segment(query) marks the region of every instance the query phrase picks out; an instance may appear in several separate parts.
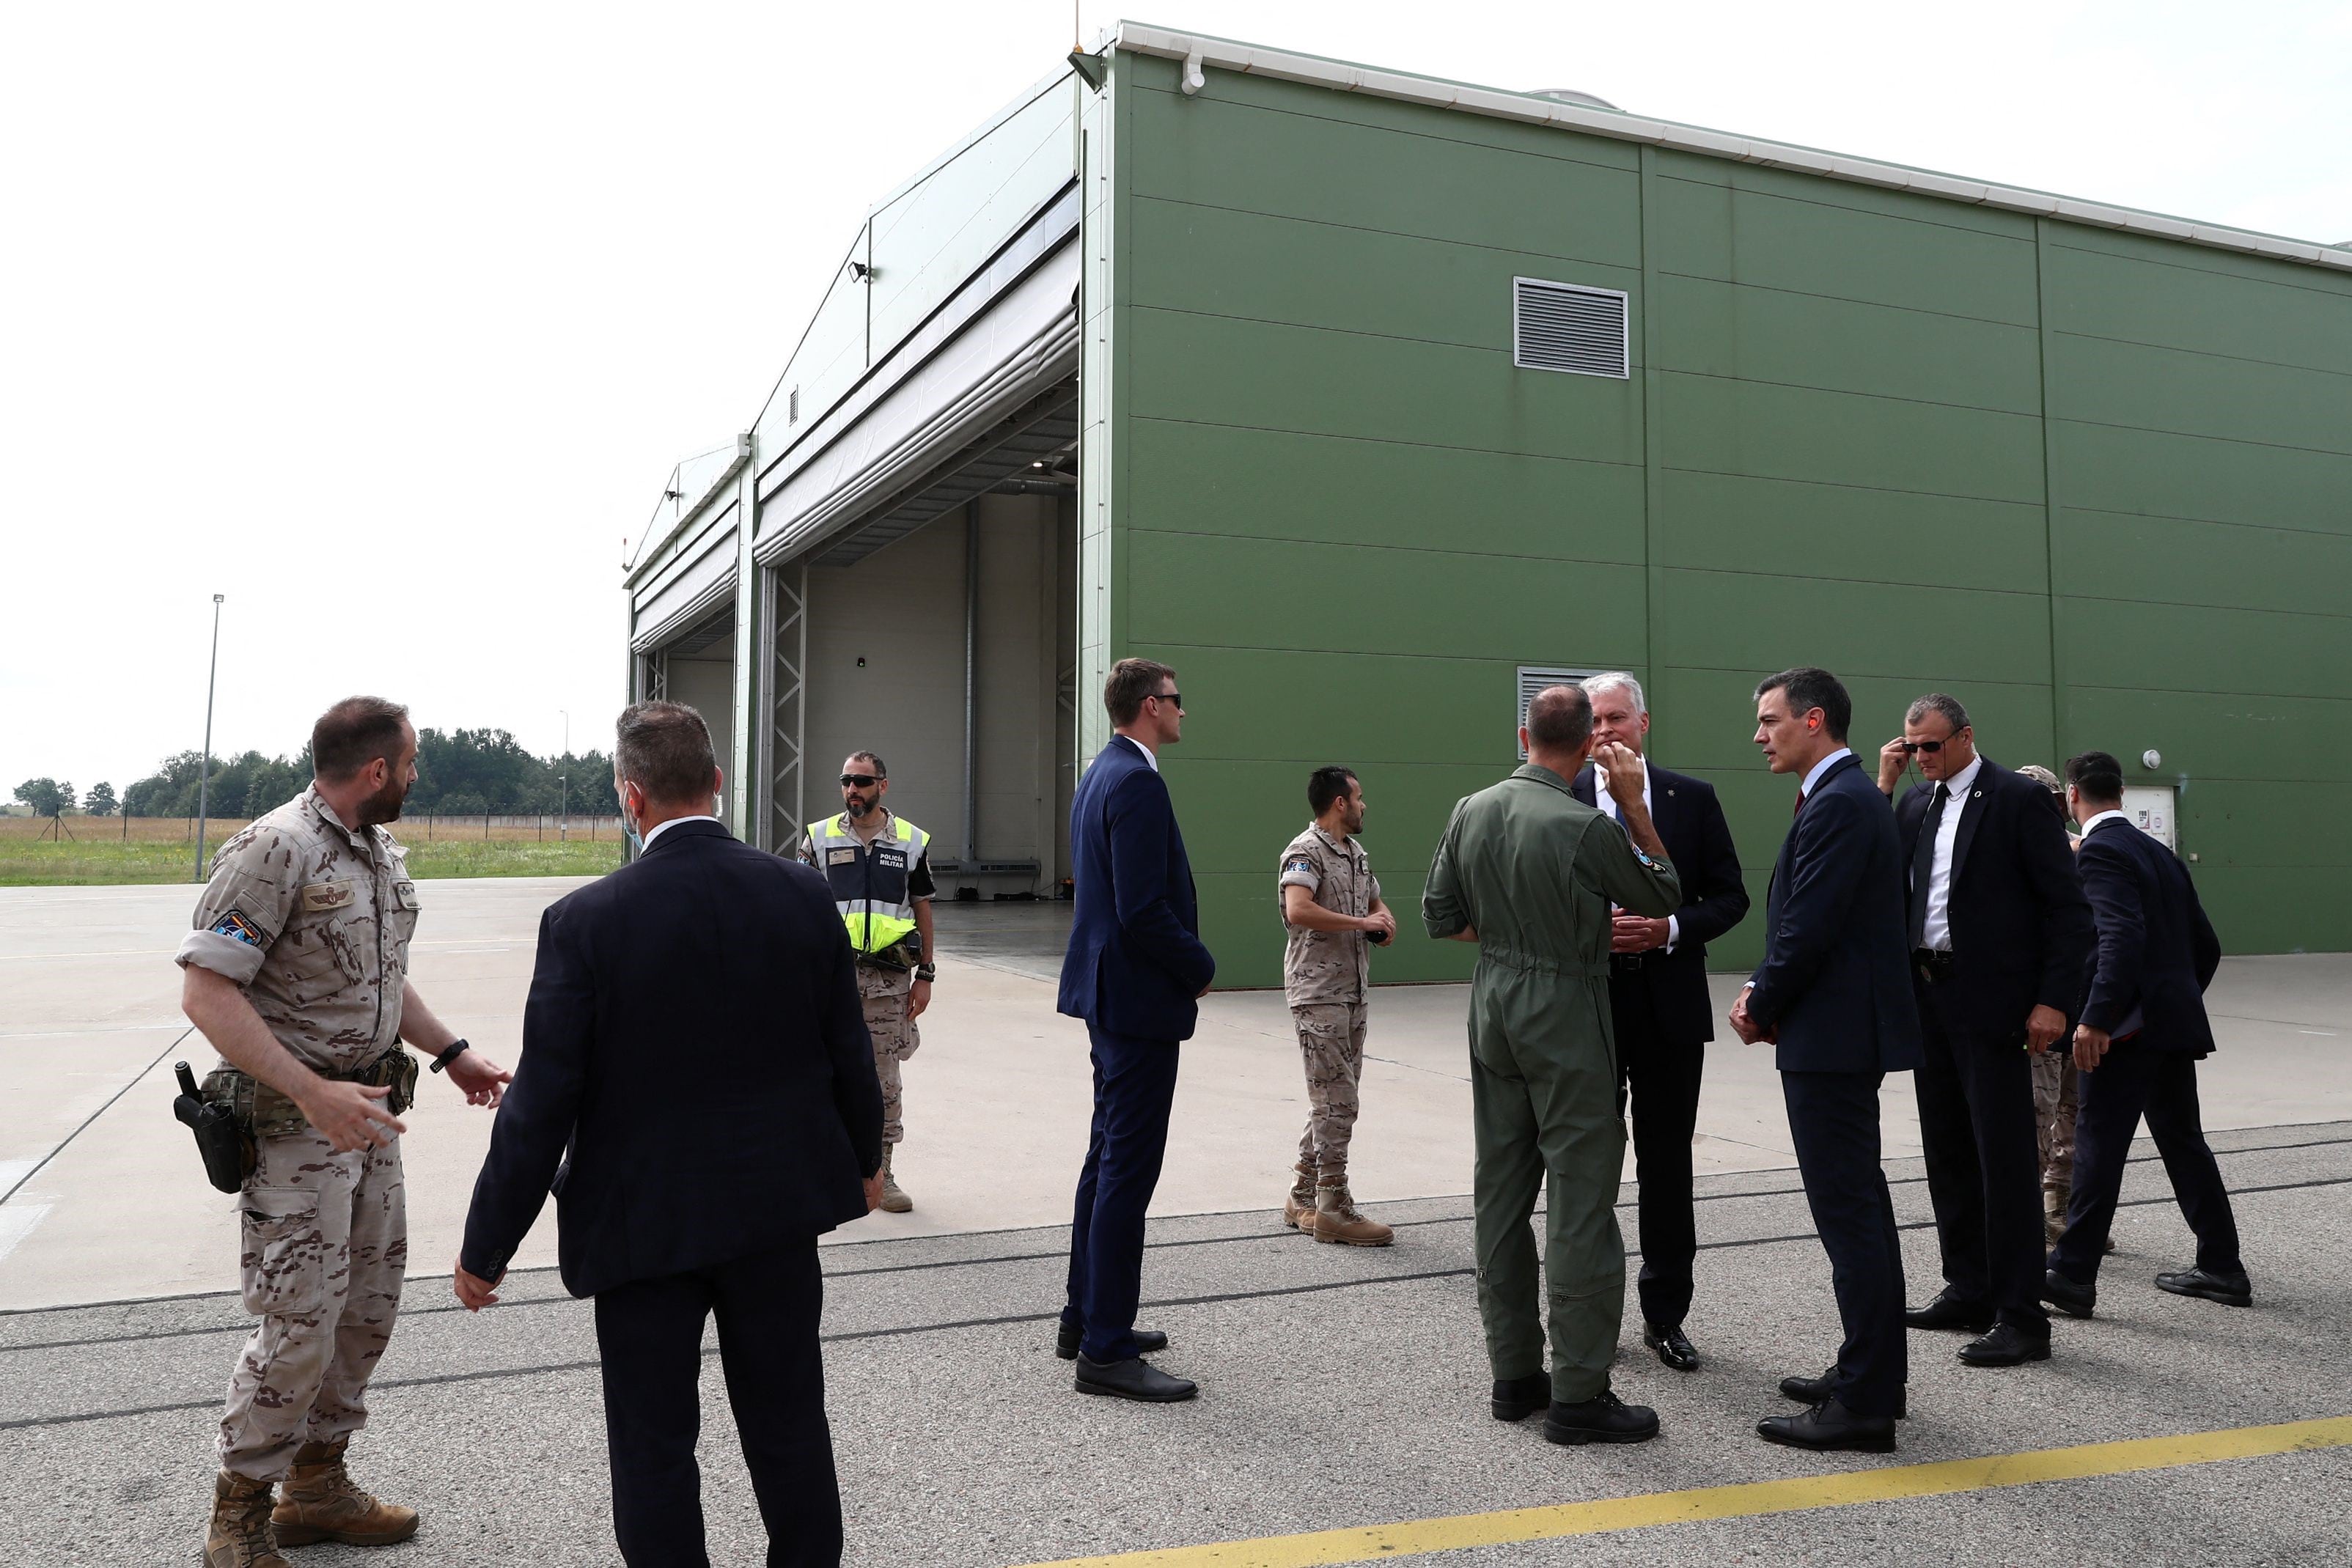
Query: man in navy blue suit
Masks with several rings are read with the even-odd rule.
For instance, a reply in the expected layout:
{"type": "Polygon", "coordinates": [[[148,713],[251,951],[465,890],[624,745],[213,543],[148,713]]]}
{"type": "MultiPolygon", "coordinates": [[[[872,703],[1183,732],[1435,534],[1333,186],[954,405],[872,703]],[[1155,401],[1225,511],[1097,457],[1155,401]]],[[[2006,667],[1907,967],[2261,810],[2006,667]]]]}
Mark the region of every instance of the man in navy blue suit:
{"type": "Polygon", "coordinates": [[[1095,1102],[1089,1146],[1076,1190],[1067,1288],[1056,1353],[1076,1362],[1076,1387],[1082,1392],[1157,1403],[1191,1398],[1197,1386],[1150,1365],[1142,1354],[1165,1347],[1166,1334],[1135,1329],[1147,1211],[1162,1164],[1181,1041],[1192,1035],[1216,965],[1201,941],[1194,884],[1167,788],[1160,776],[1159,751],[1180,739],[1183,711],[1172,669],[1152,661],[1129,657],[1113,665],[1103,697],[1115,734],[1090,766],[1073,797],[1070,829],[1075,907],[1057,1010],[1087,1020],[1091,1044],[1095,1102]]]}
{"type": "Polygon", "coordinates": [[[2077,862],[2098,929],[2095,967],[2074,1042],[2080,1080],[2074,1176],[2065,1229],[2049,1257],[2042,1297],[2074,1317],[2088,1318],[2095,1309],[2096,1276],[2115,1212],[2130,1145],[2143,1114],[2198,1246],[2193,1268],[2157,1275],[2155,1284],[2167,1291],[2242,1307],[2252,1305],[2229,1194],[2201,1128],[2195,1064],[2216,1046],[2201,996],[2220,965],[2221,945],[2179,857],[2131,822],[2121,810],[2122,765],[2110,754],[2088,751],[2067,763],[2068,807],[2084,830],[2077,862]]]}
{"type": "Polygon", "coordinates": [[[453,1286],[468,1311],[495,1302],[494,1288],[552,1189],[558,1202],[560,1276],[572,1294],[593,1296],[606,1409],[615,1536],[631,1568],[708,1568],[696,1453],[705,1323],[715,1314],[729,1397],[769,1542],[770,1566],[838,1564],[844,1531],[823,1387],[819,1234],[866,1213],[881,1199],[882,1103],[845,926],[817,871],[736,841],[713,815],[719,777],[704,720],[687,706],[654,701],[627,708],[618,725],[615,780],[625,821],[644,846],[635,861],[558,901],[543,915],[524,1024],[524,1053],[475,1188],[453,1286]]]}
{"type": "Polygon", "coordinates": [[[1853,706],[1844,686],[1826,670],[1801,666],[1767,678],[1757,689],[1759,743],[1773,772],[1801,778],[1794,823],[1780,851],[1768,898],[1765,957],[1734,1007],[1729,1021],[1743,1041],[1774,1041],[1795,1153],[1816,1228],[1829,1259],[1844,1337],[1836,1363],[1819,1377],[1785,1377],[1780,1391],[1811,1406],[1804,1414],[1764,1418],[1757,1429],[1767,1440],[1811,1448],[1892,1451],[1907,1377],[1903,1272],[1897,1228],[1881,1164],[1879,1091],[1885,1073],[1917,1068],[1922,1047],[1906,958],[1904,879],[1893,809],[1845,744],[1853,706]]]}

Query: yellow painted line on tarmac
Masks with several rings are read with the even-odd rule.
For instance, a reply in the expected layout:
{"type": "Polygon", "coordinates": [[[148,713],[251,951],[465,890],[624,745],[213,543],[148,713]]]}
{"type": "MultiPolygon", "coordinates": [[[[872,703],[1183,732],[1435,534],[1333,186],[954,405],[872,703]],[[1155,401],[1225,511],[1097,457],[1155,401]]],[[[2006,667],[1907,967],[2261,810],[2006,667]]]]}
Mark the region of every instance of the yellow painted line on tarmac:
{"type": "Polygon", "coordinates": [[[1750,1517],[2106,1476],[2352,1446],[2352,1416],[1634,1496],[1034,1563],[1026,1568],[1295,1568],[1391,1560],[1419,1553],[1579,1536],[1662,1525],[1750,1517]]]}

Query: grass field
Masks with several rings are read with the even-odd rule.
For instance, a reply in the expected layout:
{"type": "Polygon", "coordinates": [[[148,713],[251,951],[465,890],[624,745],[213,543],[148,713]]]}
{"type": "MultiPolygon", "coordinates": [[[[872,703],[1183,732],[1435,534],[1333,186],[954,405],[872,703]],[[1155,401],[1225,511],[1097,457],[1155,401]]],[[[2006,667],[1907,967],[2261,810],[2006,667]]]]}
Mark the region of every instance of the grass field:
{"type": "MultiPolygon", "coordinates": [[[[51,825],[45,820],[0,817],[0,885],[153,884],[193,882],[195,873],[194,824],[182,819],[65,818],[70,841],[40,837],[51,825]]],[[[410,873],[420,878],[596,875],[619,865],[622,847],[610,819],[591,829],[577,818],[568,843],[552,818],[541,829],[530,819],[490,819],[486,837],[483,818],[403,821],[394,831],[408,849],[410,873]]],[[[246,823],[215,821],[206,827],[207,855],[246,823]]]]}

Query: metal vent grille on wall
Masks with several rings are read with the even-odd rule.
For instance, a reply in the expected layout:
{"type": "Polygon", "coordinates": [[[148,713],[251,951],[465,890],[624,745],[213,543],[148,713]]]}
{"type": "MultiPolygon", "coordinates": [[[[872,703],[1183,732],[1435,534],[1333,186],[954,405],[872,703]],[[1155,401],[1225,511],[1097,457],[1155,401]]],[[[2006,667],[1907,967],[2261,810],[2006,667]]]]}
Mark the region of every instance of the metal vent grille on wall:
{"type": "MultiPolygon", "coordinates": [[[[1554,667],[1519,666],[1517,672],[1517,692],[1515,726],[1524,727],[1532,700],[1541,691],[1554,685],[1578,684],[1599,671],[1554,667]]],[[[1528,755],[1523,747],[1518,752],[1518,758],[1524,762],[1528,755]]]]}
{"type": "Polygon", "coordinates": [[[1514,279],[1514,365],[1519,367],[1629,380],[1629,297],[1624,292],[1518,277],[1514,279]]]}

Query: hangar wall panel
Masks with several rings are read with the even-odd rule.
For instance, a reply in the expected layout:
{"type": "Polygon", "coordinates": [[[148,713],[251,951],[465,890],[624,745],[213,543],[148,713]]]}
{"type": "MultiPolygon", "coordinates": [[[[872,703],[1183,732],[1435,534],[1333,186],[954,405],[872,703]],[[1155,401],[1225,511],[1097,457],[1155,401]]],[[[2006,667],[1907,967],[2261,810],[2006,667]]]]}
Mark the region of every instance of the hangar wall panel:
{"type": "MultiPolygon", "coordinates": [[[[1759,907],[1793,786],[1762,771],[1750,741],[1754,681],[1792,663],[1825,662],[1854,690],[1856,748],[1868,761],[1922,691],[1949,689],[1971,706],[1985,752],[2006,764],[2158,746],[2182,794],[2183,840],[2226,941],[2238,951],[2352,946],[2349,831],[2289,856],[2276,825],[2285,784],[2319,787],[2305,809],[2352,821],[2352,281],[2316,271],[1930,199],[1212,69],[1199,96],[1179,94],[1173,62],[1122,55],[1088,124],[1108,141],[1108,188],[1090,187],[1085,631],[1094,668],[1131,652],[1176,664],[1191,713],[1167,773],[1187,827],[1221,984],[1269,985],[1279,977],[1272,861],[1304,816],[1303,776],[1324,761],[1357,766],[1370,799],[1367,841],[1391,901],[1412,924],[1428,857],[1452,801],[1513,766],[1511,674],[1517,664],[1630,667],[1650,685],[1655,758],[1717,782],[1759,907]],[[1628,382],[1514,369],[1509,282],[1518,275],[1621,289],[1630,297],[1633,375],[1628,382]]],[[[1383,980],[1461,976],[1468,953],[1410,937],[1374,961],[1383,980]]],[[[1755,917],[1715,951],[1727,967],[1754,959],[1755,917]]]]}
{"type": "Polygon", "coordinates": [[[2071,740],[2116,751],[2131,766],[2145,748],[2162,753],[2162,769],[2133,778],[2178,786],[2180,837],[2225,942],[2239,950],[2352,948],[2352,904],[2340,893],[2352,864],[2352,786],[2346,782],[2352,688],[2352,280],[2308,269],[2052,225],[2043,235],[2057,653],[2063,694],[2062,727],[2071,740]]]}
{"type": "MultiPolygon", "coordinates": [[[[811,815],[838,808],[837,768],[850,750],[880,751],[891,778],[890,804],[932,834],[935,861],[961,858],[963,818],[965,528],[976,509],[981,526],[979,849],[984,858],[1054,863],[1060,819],[1047,819],[1047,802],[1066,796],[1068,731],[1056,724],[1057,634],[1066,623],[1051,612],[1045,566],[1061,559],[1061,528],[1054,498],[989,496],[846,567],[810,568],[808,744],[811,815]]],[[[990,891],[1028,891],[1026,881],[991,878],[990,891]]]]}

